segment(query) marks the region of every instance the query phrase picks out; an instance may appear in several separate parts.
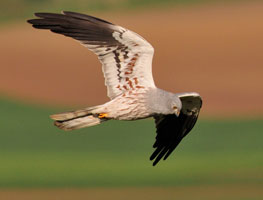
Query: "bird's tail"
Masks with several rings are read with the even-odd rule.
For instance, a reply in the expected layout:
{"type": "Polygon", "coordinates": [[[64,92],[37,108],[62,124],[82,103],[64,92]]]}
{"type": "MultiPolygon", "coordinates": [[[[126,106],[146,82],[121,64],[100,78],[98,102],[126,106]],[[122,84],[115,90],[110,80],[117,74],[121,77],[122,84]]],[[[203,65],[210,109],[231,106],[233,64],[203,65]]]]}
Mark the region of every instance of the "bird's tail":
{"type": "Polygon", "coordinates": [[[66,130],[71,130],[78,129],[86,127],[93,126],[97,125],[107,120],[106,118],[102,118],[97,115],[92,113],[92,111],[97,107],[90,107],[92,108],[87,108],[85,109],[68,112],[58,114],[50,115],[51,119],[55,120],[54,125],[61,129],[66,130]]]}

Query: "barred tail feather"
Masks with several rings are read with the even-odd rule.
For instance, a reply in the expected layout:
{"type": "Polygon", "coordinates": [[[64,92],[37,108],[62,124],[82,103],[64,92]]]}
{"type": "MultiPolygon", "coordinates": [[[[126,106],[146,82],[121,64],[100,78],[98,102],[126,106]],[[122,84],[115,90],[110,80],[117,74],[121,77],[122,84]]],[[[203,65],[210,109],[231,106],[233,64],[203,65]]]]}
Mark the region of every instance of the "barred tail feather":
{"type": "Polygon", "coordinates": [[[91,115],[90,115],[88,116],[87,116],[76,118],[71,119],[63,121],[56,121],[55,120],[54,125],[63,130],[73,130],[82,128],[87,127],[88,127],[100,124],[103,120],[100,119],[91,115]]]}
{"type": "Polygon", "coordinates": [[[97,125],[106,120],[107,119],[101,119],[91,113],[91,112],[93,109],[91,107],[90,109],[86,109],[74,111],[72,112],[67,112],[58,114],[50,115],[51,119],[55,120],[54,125],[63,130],[73,130],[97,125]]]}

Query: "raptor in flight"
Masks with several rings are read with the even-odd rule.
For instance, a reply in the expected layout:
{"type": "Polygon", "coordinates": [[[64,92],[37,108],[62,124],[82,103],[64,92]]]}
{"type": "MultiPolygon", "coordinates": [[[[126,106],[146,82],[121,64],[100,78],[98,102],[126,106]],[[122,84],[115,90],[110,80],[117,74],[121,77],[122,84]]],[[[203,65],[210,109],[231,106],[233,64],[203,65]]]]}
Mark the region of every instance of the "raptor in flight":
{"type": "Polygon", "coordinates": [[[76,39],[83,45],[96,54],[101,62],[107,88],[107,94],[110,100],[104,104],[75,111],[52,115],[51,118],[55,121],[55,125],[64,130],[70,130],[82,128],[100,124],[111,119],[120,120],[135,120],[153,117],[155,121],[157,132],[156,140],[153,146],[155,149],[150,158],[155,166],[163,157],[164,161],[173,151],[184,137],[191,131],[197,120],[202,103],[201,97],[196,92],[174,94],[163,90],[156,87],[152,75],[152,60],[154,52],[153,48],[147,41],[137,34],[129,30],[101,19],[87,15],[73,12],[68,12],[64,11],[62,14],[50,13],[34,13],[39,18],[27,20],[34,28],[51,30],[52,32],[61,34],[76,39]]]}

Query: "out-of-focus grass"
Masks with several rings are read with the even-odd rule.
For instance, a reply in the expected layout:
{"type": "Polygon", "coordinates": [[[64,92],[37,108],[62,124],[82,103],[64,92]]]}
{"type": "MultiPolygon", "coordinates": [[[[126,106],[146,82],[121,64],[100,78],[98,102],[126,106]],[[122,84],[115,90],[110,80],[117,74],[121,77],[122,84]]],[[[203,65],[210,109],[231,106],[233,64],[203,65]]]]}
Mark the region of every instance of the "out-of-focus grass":
{"type": "Polygon", "coordinates": [[[145,120],[133,122],[107,122],[99,126],[89,128],[71,132],[64,132],[54,127],[48,115],[58,111],[15,103],[5,100],[0,100],[1,111],[0,118],[0,187],[35,187],[94,186],[140,186],[218,184],[232,183],[263,184],[263,171],[262,120],[227,120],[229,121],[200,120],[192,132],[183,141],[167,161],[159,163],[156,167],[152,167],[148,157],[153,150],[151,146],[154,142],[155,132],[153,120],[145,120]]]}
{"type": "Polygon", "coordinates": [[[90,13],[100,11],[119,11],[142,8],[143,9],[147,9],[155,7],[161,8],[162,7],[166,8],[170,6],[183,5],[190,5],[202,3],[210,3],[217,2],[226,3],[233,2],[248,1],[246,0],[184,0],[105,0],[95,0],[97,1],[89,0],[74,0],[76,1],[68,0],[12,0],[7,1],[2,1],[0,8],[0,23],[7,22],[18,20],[24,20],[27,18],[31,18],[34,12],[60,12],[63,10],[67,10],[83,12],[88,12],[90,13]]]}

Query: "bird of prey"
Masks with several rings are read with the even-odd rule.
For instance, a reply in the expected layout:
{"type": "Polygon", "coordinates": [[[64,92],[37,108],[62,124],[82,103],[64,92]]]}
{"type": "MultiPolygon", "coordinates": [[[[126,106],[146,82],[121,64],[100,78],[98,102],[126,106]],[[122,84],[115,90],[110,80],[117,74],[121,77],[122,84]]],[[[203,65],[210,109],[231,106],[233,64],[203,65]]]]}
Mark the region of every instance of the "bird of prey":
{"type": "Polygon", "coordinates": [[[139,35],[127,29],[98,18],[84,14],[73,12],[65,11],[61,14],[51,13],[35,13],[36,19],[27,20],[34,28],[41,29],[47,29],[59,34],[73,38],[96,54],[101,62],[107,88],[107,94],[110,100],[104,104],[75,111],[51,115],[55,125],[59,128],[65,130],[70,130],[93,126],[112,119],[117,120],[135,120],[153,117],[155,121],[157,132],[156,140],[153,146],[155,149],[150,158],[155,166],[163,157],[164,161],[173,151],[184,137],[191,131],[197,120],[202,104],[202,100],[199,94],[194,92],[184,93],[171,93],[156,87],[152,75],[152,60],[154,52],[154,48],[143,38],[139,35]]]}

